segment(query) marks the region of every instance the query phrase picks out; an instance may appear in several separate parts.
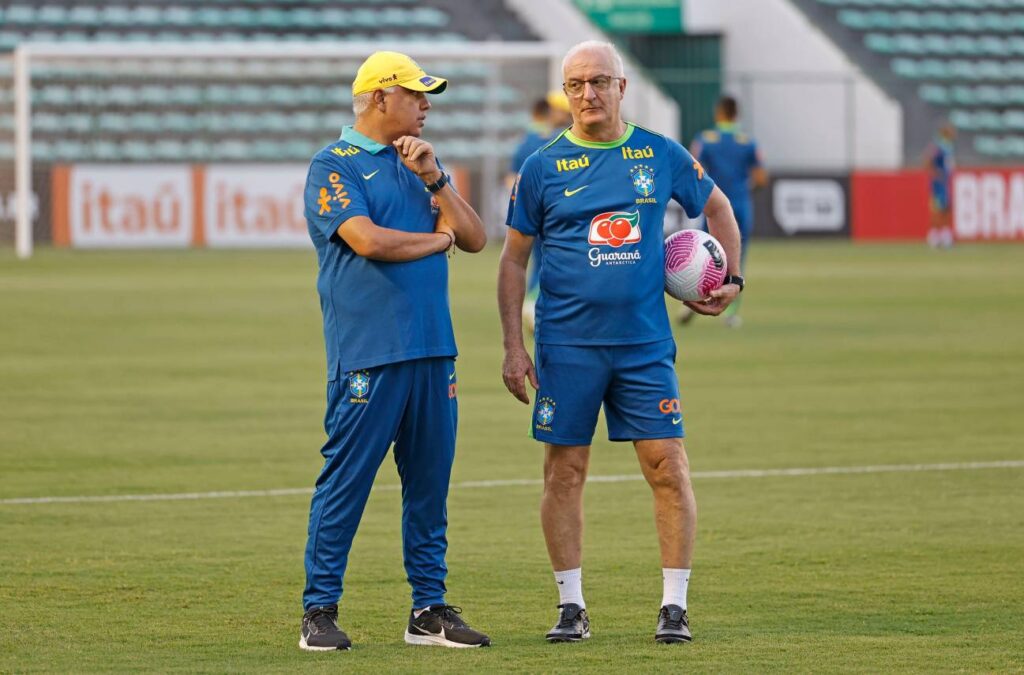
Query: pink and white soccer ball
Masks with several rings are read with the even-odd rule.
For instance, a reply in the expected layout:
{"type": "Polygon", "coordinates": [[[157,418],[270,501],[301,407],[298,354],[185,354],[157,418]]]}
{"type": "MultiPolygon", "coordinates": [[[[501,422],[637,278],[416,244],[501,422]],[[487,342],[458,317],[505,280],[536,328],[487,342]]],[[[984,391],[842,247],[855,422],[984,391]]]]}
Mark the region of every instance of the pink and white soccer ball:
{"type": "Polygon", "coordinates": [[[672,297],[680,300],[697,301],[707,298],[710,292],[721,287],[727,272],[726,254],[720,243],[709,234],[697,229],[685,229],[671,235],[665,241],[665,290],[672,297]]]}

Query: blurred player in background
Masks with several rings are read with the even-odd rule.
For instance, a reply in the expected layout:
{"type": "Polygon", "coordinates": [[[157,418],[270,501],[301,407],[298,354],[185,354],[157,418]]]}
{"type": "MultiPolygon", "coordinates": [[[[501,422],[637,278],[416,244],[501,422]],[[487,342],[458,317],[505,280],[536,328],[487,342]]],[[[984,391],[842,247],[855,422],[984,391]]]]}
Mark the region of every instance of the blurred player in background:
{"type": "Polygon", "coordinates": [[[404,562],[413,602],[404,639],[409,644],[461,647],[489,646],[489,637],[468,627],[455,608],[445,603],[447,496],[454,454],[457,420],[455,357],[457,353],[448,304],[446,252],[454,246],[476,253],[487,243],[481,220],[451,185],[430,144],[419,138],[430,106],[427,94],[440,94],[447,86],[446,80],[427,75],[410,57],[394,52],[376,52],[361,65],[352,87],[355,123],[312,159],[305,190],[305,215],[319,261],[318,287],[324,319],[328,380],[325,425],[328,438],[321,451],[325,461],[312,499],[305,559],[306,581],[300,647],[316,651],[349,649],[352,643],[336,622],[349,551],[379,466],[392,443],[402,485],[404,562]]]}
{"type": "Polygon", "coordinates": [[[925,151],[923,163],[929,174],[930,182],[930,227],[927,237],[927,243],[932,247],[952,247],[954,240],[951,217],[951,176],[955,167],[954,144],[956,133],[956,128],[947,122],[939,131],[937,136],[925,151]]]}
{"type": "MultiPolygon", "coordinates": [[[[528,156],[548,143],[559,133],[571,124],[572,120],[568,100],[563,91],[553,90],[545,98],[536,100],[532,108],[532,118],[530,127],[511,158],[510,171],[507,187],[511,190],[522,166],[528,156]]],[[[538,239],[534,244],[531,256],[530,269],[527,285],[526,298],[523,305],[523,324],[529,332],[533,332],[536,300],[539,290],[539,277],[543,253],[538,239]]]]}
{"type": "Polygon", "coordinates": [[[690,482],[674,363],[676,350],[664,302],[664,247],[662,229],[667,203],[674,198],[692,218],[704,212],[711,230],[728,252],[730,278],[704,302],[689,303],[698,312],[717,315],[740,293],[739,232],[727,199],[683,146],[663,136],[622,121],[620,107],[626,87],[621,57],[610,43],[584,42],[570,49],[563,63],[564,87],[570,101],[574,125],[525,161],[511,202],[509,228],[499,266],[498,295],[505,350],[503,377],[506,387],[520,401],[529,404],[525,379],[537,390],[532,427],[533,438],[545,444],[544,487],[540,516],[559,594],[559,620],[545,637],[550,642],[578,641],[591,636],[581,580],[583,518],[582,497],[597,418],[603,403],[610,441],[631,441],[653,493],[663,572],[663,594],[655,634],[657,642],[673,643],[690,641],[686,596],[696,529],[696,506],[690,482]],[[535,239],[543,242],[545,257],[537,306],[536,369],[524,346],[521,319],[527,265],[535,239]]]}
{"type": "MultiPolygon", "coordinates": [[[[729,96],[723,96],[718,101],[715,110],[715,128],[703,131],[691,143],[691,152],[729,199],[740,229],[741,239],[741,268],[746,270],[746,258],[753,227],[752,190],[764,187],[768,181],[761,154],[754,140],[738,128],[738,106],[736,100],[729,96]]],[[[738,297],[723,313],[723,320],[729,327],[739,327],[742,322],[738,312],[742,298],[738,297]]],[[[682,323],[688,322],[696,313],[685,307],[680,316],[682,323]]]]}

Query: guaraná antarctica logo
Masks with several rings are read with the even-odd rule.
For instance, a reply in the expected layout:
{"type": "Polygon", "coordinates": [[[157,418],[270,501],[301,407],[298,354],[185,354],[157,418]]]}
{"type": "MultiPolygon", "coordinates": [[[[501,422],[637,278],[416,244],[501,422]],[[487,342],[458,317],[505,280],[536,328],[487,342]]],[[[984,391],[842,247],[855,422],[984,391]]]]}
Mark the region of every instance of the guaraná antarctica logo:
{"type": "Polygon", "coordinates": [[[634,264],[641,259],[640,250],[604,252],[598,246],[609,246],[616,250],[625,244],[634,244],[641,241],[641,230],[639,224],[639,211],[629,212],[603,212],[592,219],[589,230],[588,243],[595,246],[587,251],[591,266],[598,267],[603,264],[634,264]]]}

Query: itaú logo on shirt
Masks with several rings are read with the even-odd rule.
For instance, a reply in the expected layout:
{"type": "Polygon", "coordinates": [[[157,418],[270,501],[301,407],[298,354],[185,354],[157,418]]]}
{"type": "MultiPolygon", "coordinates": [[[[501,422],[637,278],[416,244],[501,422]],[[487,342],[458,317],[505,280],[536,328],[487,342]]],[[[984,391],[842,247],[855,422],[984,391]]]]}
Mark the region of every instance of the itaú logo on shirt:
{"type": "Polygon", "coordinates": [[[639,211],[632,212],[607,212],[599,214],[592,219],[589,230],[588,243],[595,246],[587,251],[591,266],[597,267],[603,264],[633,264],[641,259],[640,250],[604,252],[597,246],[609,246],[616,249],[626,244],[634,244],[641,241],[641,231],[639,225],[639,211]]]}

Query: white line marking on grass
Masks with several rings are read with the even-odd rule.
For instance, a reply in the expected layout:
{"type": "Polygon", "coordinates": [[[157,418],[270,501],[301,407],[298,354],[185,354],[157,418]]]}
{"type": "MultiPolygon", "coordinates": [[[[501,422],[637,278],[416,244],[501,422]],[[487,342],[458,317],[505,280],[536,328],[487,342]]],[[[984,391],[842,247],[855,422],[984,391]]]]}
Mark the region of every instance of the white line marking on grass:
{"type": "MultiPolygon", "coordinates": [[[[957,471],[1008,468],[1024,468],[1024,460],[953,463],[790,468],[705,471],[696,471],[691,474],[692,479],[719,479],[835,475],[941,471],[957,471]]],[[[64,496],[0,499],[0,505],[130,502],[167,501],[308,495],[313,491],[309,488],[285,488],[267,490],[227,491],[126,495],[77,496],[64,496]]],[[[474,489],[542,485],[542,479],[509,479],[500,480],[466,481],[452,484],[451,489],[474,489]]],[[[611,483],[641,481],[644,477],[639,474],[589,476],[587,483],[611,483]]],[[[374,490],[395,491],[400,489],[400,485],[394,484],[376,485],[374,490]]]]}

